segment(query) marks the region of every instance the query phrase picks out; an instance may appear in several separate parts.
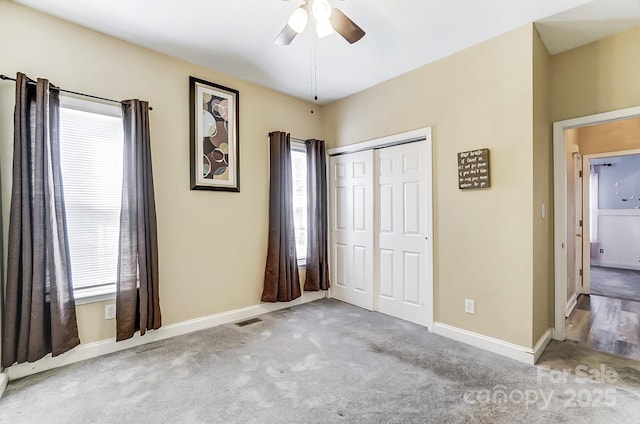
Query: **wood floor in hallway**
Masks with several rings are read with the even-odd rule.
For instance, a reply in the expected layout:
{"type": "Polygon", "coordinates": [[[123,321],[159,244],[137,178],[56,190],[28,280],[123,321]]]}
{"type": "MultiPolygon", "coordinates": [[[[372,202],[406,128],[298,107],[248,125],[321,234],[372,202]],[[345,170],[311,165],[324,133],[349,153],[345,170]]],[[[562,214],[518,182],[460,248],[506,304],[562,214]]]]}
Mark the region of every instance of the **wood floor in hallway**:
{"type": "Polygon", "coordinates": [[[640,302],[594,295],[580,295],[577,306],[566,320],[566,338],[577,341],[585,345],[595,349],[640,361],[640,302]]]}
{"type": "Polygon", "coordinates": [[[595,295],[636,301],[640,302],[640,271],[636,270],[591,266],[590,271],[591,279],[590,290],[591,295],[595,295]]]}

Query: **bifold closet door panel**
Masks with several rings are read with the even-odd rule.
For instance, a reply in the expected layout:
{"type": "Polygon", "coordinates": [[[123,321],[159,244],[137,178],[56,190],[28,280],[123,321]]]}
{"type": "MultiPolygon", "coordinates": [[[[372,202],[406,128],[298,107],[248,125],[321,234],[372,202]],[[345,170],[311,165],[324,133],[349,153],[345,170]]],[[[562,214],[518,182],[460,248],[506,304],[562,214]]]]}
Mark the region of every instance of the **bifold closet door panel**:
{"type": "Polygon", "coordinates": [[[329,162],[330,210],[330,235],[331,297],[371,310],[374,306],[374,224],[374,168],[373,163],[374,152],[371,150],[331,157],[329,162]]]}
{"type": "Polygon", "coordinates": [[[431,175],[431,165],[428,160],[427,149],[427,141],[404,144],[377,150],[375,155],[377,176],[375,194],[377,223],[376,227],[377,251],[374,259],[377,265],[376,280],[376,309],[383,313],[423,325],[427,325],[431,294],[428,292],[429,262],[427,257],[429,253],[428,244],[429,224],[427,182],[431,175]]]}

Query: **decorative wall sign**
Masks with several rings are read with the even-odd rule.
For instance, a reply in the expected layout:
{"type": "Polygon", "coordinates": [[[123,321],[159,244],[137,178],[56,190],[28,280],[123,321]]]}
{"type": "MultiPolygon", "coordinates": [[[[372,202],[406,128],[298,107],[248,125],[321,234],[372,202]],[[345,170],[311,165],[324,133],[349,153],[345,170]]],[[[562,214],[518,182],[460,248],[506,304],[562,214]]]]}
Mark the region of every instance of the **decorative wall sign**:
{"type": "Polygon", "coordinates": [[[458,173],[459,189],[476,189],[491,187],[490,173],[489,149],[485,148],[476,150],[458,153],[458,173]]]}
{"type": "Polygon", "coordinates": [[[239,91],[193,77],[190,77],[190,125],[191,135],[190,146],[191,190],[201,190],[240,191],[239,172],[239,91]]]}

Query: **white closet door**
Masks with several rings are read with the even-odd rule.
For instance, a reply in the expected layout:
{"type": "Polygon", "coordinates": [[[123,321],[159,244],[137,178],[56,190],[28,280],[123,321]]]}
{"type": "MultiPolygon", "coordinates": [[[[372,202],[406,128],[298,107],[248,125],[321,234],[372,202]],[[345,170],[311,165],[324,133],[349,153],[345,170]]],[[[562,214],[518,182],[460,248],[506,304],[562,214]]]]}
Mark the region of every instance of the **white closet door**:
{"type": "Polygon", "coordinates": [[[361,152],[330,157],[330,190],[331,260],[331,297],[368,309],[373,311],[374,297],[374,236],[373,191],[374,181],[373,160],[374,152],[370,150],[361,152]]]}
{"type": "Polygon", "coordinates": [[[384,148],[376,151],[376,180],[377,236],[376,309],[380,312],[426,326],[430,324],[432,263],[429,236],[431,231],[430,196],[431,162],[427,141],[422,141],[384,148]]]}

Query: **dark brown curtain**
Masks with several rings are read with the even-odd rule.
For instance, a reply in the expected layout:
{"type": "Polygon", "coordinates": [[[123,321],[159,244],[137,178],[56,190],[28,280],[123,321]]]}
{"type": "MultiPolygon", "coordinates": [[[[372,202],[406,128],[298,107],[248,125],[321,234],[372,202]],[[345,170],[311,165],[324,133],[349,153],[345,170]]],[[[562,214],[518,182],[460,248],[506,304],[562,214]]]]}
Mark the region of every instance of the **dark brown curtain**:
{"type": "Polygon", "coordinates": [[[117,341],[131,338],[137,329],[143,336],[148,329],[158,329],[161,325],[161,314],[159,302],[159,293],[157,228],[150,145],[149,116],[149,107],[147,102],[136,100],[123,101],[124,149],[122,203],[120,226],[116,304],[116,315],[117,341]]]}
{"type": "Polygon", "coordinates": [[[305,142],[307,150],[307,193],[308,197],[307,228],[307,249],[306,278],[304,286],[305,291],[327,290],[330,286],[329,279],[327,245],[328,224],[327,215],[327,196],[326,161],[324,141],[312,139],[305,142]]]}
{"type": "Polygon", "coordinates": [[[2,366],[7,367],[17,362],[33,362],[51,352],[53,356],[66,352],[79,344],[68,245],[62,181],[59,156],[59,91],[46,80],[40,79],[35,83],[19,72],[16,79],[16,100],[14,122],[13,180],[8,241],[8,261],[5,304],[3,312],[2,366]]]}
{"type": "Polygon", "coordinates": [[[279,132],[269,133],[270,153],[270,189],[269,212],[269,232],[268,251],[265,270],[264,287],[262,302],[287,302],[301,296],[296,251],[292,201],[293,194],[292,185],[291,150],[290,134],[279,132]]]}

